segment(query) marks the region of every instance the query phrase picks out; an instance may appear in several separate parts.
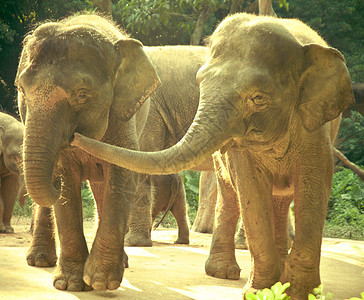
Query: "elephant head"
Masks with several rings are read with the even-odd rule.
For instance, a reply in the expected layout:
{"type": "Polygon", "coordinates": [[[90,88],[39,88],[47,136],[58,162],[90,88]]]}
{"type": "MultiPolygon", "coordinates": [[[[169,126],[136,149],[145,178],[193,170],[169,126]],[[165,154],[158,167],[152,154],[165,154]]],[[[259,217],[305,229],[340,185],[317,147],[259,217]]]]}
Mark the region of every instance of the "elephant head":
{"type": "Polygon", "coordinates": [[[314,135],[325,123],[334,119],[352,102],[353,97],[350,79],[343,56],[335,49],[331,48],[311,29],[297,20],[283,20],[267,17],[258,17],[246,14],[238,14],[227,18],[217,28],[210,39],[208,62],[197,72],[197,78],[200,88],[200,103],[194,120],[188,131],[178,144],[161,152],[142,153],[109,146],[76,135],[73,144],[108,161],[135,171],[156,174],[168,174],[191,168],[204,160],[218,149],[225,150],[230,146],[257,151],[262,151],[272,149],[291,135],[301,133],[314,135]]]}
{"type": "Polygon", "coordinates": [[[109,125],[109,117],[111,112],[123,121],[128,121],[159,83],[159,79],[140,42],[124,35],[104,18],[94,15],[83,15],[58,22],[42,24],[25,38],[21,57],[16,78],[16,83],[18,90],[18,104],[21,117],[25,125],[24,146],[24,170],[26,186],[32,199],[41,206],[51,206],[60,196],[60,190],[55,187],[52,180],[55,165],[59,157],[59,152],[68,146],[70,139],[76,131],[96,139],[102,139],[109,125]]]}
{"type": "Polygon", "coordinates": [[[14,118],[6,115],[6,119],[11,119],[5,127],[0,126],[0,154],[4,163],[5,168],[11,173],[18,176],[19,186],[18,194],[17,198],[22,205],[26,204],[25,203],[26,192],[24,179],[22,169],[22,151],[23,137],[24,127],[22,123],[18,121],[14,118]]]}

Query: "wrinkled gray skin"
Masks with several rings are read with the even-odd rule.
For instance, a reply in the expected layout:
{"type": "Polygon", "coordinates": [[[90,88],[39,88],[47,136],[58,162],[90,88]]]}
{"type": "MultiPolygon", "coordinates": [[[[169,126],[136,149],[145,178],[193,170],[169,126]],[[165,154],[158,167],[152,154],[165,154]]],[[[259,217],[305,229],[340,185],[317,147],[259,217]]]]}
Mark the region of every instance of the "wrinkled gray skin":
{"type": "MultiPolygon", "coordinates": [[[[161,83],[156,92],[151,95],[149,114],[139,139],[140,149],[146,151],[155,151],[168,148],[180,140],[186,132],[192,122],[198,106],[199,96],[199,90],[196,81],[196,74],[199,68],[206,62],[208,50],[206,47],[190,46],[165,46],[163,47],[144,47],[145,51],[155,67],[160,78],[161,83]]],[[[129,221],[129,230],[125,239],[125,244],[131,246],[152,246],[151,231],[153,222],[151,213],[155,210],[153,203],[158,207],[160,204],[164,205],[171,199],[154,199],[146,187],[151,186],[151,190],[165,189],[166,187],[153,186],[156,181],[161,183],[170,181],[172,186],[178,186],[181,180],[180,175],[176,174],[164,180],[160,179],[154,180],[148,174],[141,174],[137,191],[137,199],[131,206],[129,221]]],[[[185,232],[187,227],[182,220],[182,228],[179,227],[180,233],[185,238],[178,238],[176,242],[188,240],[189,232],[185,232]]],[[[182,217],[185,211],[184,206],[180,205],[184,210],[178,213],[177,222],[179,226],[178,219],[183,220],[187,217],[182,217]]],[[[175,207],[173,213],[177,213],[175,207]]]]}
{"type": "MultiPolygon", "coordinates": [[[[207,233],[213,233],[214,220],[215,210],[217,199],[217,182],[215,172],[209,171],[203,171],[200,176],[199,187],[199,196],[198,209],[195,220],[191,229],[196,232],[207,233]]],[[[243,222],[240,221],[238,228],[235,235],[235,249],[248,249],[243,222]]],[[[294,230],[290,214],[288,214],[288,218],[287,223],[288,229],[289,249],[294,239],[294,230]]]]}
{"type": "Polygon", "coordinates": [[[290,282],[289,295],[296,300],[307,299],[308,293],[320,284],[320,274],[319,269],[323,227],[332,183],[333,168],[332,145],[338,129],[342,111],[353,102],[353,94],[350,78],[343,56],[335,49],[331,48],[310,28],[297,20],[279,19],[242,14],[237,14],[227,18],[217,27],[210,40],[210,58],[197,74],[200,90],[200,101],[198,110],[190,129],[177,145],[163,151],[150,153],[127,150],[107,145],[76,134],[73,144],[92,153],[99,153],[101,157],[119,165],[136,171],[157,174],[175,173],[200,163],[213,153],[213,157],[218,181],[218,200],[210,255],[205,265],[207,274],[221,278],[238,279],[240,271],[234,252],[234,235],[239,216],[239,205],[245,229],[252,261],[252,270],[242,293],[272,286],[277,281],[290,282]],[[295,239],[289,256],[287,246],[287,214],[293,198],[295,202],[295,239]]]}
{"type": "Polygon", "coordinates": [[[136,173],[118,167],[97,159],[78,149],[69,147],[69,142],[74,132],[81,132],[87,136],[116,145],[138,150],[137,136],[134,113],[160,82],[140,42],[129,38],[105,19],[95,15],[82,15],[57,22],[45,23],[29,34],[25,39],[16,80],[19,110],[25,127],[23,164],[26,187],[31,197],[40,207],[37,211],[32,245],[28,252],[28,264],[38,266],[54,265],[56,259],[49,207],[53,206],[60,244],[60,255],[53,283],[57,289],[77,291],[88,290],[92,287],[97,290],[118,289],[123,276],[125,255],[123,248],[130,202],[134,197],[138,177],[136,173]],[[83,232],[82,215],[81,182],[89,179],[96,200],[99,220],[97,233],[89,254],[83,232]]]}
{"type": "Polygon", "coordinates": [[[21,170],[21,149],[23,141],[23,133],[24,127],[22,123],[6,113],[0,112],[0,233],[13,233],[14,231],[11,225],[11,219],[15,202],[17,198],[20,203],[24,206],[26,193],[24,181],[21,170]]]}
{"type": "MultiPolygon", "coordinates": [[[[167,213],[170,211],[176,219],[178,227],[178,236],[175,242],[177,244],[189,244],[189,227],[187,213],[186,200],[183,180],[180,174],[173,174],[169,175],[155,175],[150,177],[152,189],[152,221],[153,223],[161,212],[167,213]]],[[[153,227],[155,230],[162,221],[165,215],[164,213],[160,220],[153,227]]]]}

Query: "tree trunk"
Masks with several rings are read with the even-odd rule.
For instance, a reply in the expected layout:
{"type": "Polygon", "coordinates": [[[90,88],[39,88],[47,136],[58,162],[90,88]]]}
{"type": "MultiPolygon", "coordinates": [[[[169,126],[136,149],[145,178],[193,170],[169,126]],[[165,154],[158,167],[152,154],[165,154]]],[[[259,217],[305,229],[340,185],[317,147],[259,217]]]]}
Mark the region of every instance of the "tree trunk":
{"type": "Polygon", "coordinates": [[[199,45],[201,40],[204,29],[205,24],[211,11],[211,8],[209,7],[204,7],[200,12],[197,20],[195,29],[191,36],[190,40],[190,44],[193,45],[199,45]]]}
{"type": "Polygon", "coordinates": [[[344,154],[334,147],[333,148],[333,152],[334,156],[338,158],[344,165],[347,168],[351,170],[359,176],[360,180],[364,182],[364,170],[350,161],[344,154]]]}
{"type": "Polygon", "coordinates": [[[112,0],[92,0],[93,3],[104,13],[112,18],[112,0]]]}
{"type": "Polygon", "coordinates": [[[272,5],[272,1],[270,0],[259,0],[259,15],[274,16],[276,17],[276,14],[273,9],[272,5]]]}
{"type": "Polygon", "coordinates": [[[229,13],[232,14],[236,13],[238,11],[239,5],[241,2],[243,5],[244,1],[245,0],[233,0],[231,6],[230,5],[230,9],[229,13]]]}

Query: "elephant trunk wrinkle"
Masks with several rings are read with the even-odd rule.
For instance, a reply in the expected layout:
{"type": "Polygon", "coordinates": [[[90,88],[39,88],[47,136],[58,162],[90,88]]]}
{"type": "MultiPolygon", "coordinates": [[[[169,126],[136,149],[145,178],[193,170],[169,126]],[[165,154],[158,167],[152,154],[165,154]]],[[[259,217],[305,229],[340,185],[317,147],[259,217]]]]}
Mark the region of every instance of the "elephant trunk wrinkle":
{"type": "Polygon", "coordinates": [[[53,183],[53,174],[58,152],[54,150],[56,147],[50,138],[45,138],[43,133],[33,132],[40,127],[28,122],[26,123],[23,159],[24,175],[25,182],[28,192],[34,201],[41,206],[52,206],[60,197],[60,191],[56,189],[53,183]]]}

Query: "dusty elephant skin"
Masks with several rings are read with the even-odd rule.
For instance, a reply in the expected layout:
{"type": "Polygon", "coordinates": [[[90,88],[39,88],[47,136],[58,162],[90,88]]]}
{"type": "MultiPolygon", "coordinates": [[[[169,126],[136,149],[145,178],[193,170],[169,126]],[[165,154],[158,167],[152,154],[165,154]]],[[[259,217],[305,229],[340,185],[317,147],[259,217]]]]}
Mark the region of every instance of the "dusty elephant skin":
{"type": "Polygon", "coordinates": [[[210,58],[197,74],[200,90],[200,101],[198,110],[190,129],[177,145],[165,150],[151,153],[132,151],[111,146],[77,135],[73,143],[91,153],[99,153],[104,159],[135,171],[157,174],[174,173],[197,164],[213,153],[214,162],[218,177],[218,201],[210,255],[205,266],[208,275],[224,278],[239,278],[239,271],[234,252],[234,234],[239,215],[236,198],[240,205],[253,266],[243,293],[270,286],[279,281],[292,283],[289,292],[293,299],[307,299],[307,294],[321,283],[319,269],[322,234],[328,200],[331,189],[333,169],[332,146],[339,125],[341,112],[353,102],[353,93],[350,80],[343,56],[335,49],[331,48],[310,28],[297,20],[280,19],[241,14],[228,17],[220,24],[211,37],[210,44],[210,58]],[[291,252],[287,252],[287,216],[289,205],[294,197],[296,233],[291,252]]]}
{"type": "Polygon", "coordinates": [[[154,69],[144,52],[140,42],[129,38],[104,18],[94,15],[81,15],[58,22],[44,23],[25,38],[16,80],[20,115],[25,126],[23,164],[26,187],[33,200],[40,206],[36,215],[33,241],[27,257],[29,265],[42,266],[53,266],[56,260],[49,207],[53,206],[61,250],[53,284],[57,289],[79,291],[94,288],[98,290],[118,289],[123,276],[125,254],[123,250],[123,241],[126,229],[129,205],[135,194],[137,174],[97,159],[84,152],[69,146],[69,141],[76,131],[93,138],[131,149],[138,149],[136,129],[134,113],[154,90],[159,81],[154,69]],[[98,230],[90,254],[85,241],[82,221],[81,182],[88,179],[96,199],[99,218],[98,230]]]}
{"type": "Polygon", "coordinates": [[[25,204],[25,197],[26,193],[24,181],[21,170],[21,148],[23,141],[23,131],[24,129],[23,124],[13,117],[0,111],[0,233],[13,233],[14,231],[11,225],[11,219],[15,202],[17,198],[19,202],[23,205],[25,204]]]}
{"type": "MultiPolygon", "coordinates": [[[[199,91],[196,81],[196,74],[199,68],[206,62],[208,51],[207,47],[191,46],[163,46],[161,47],[144,47],[146,53],[155,67],[161,82],[160,87],[150,96],[150,107],[146,121],[143,128],[138,127],[140,149],[144,151],[155,151],[164,149],[173,145],[181,139],[191,124],[198,107],[199,91]]],[[[182,185],[177,198],[162,198],[162,194],[166,195],[173,190],[175,186],[179,186],[182,178],[177,174],[164,178],[141,174],[137,190],[137,200],[131,204],[129,222],[129,230],[125,239],[125,244],[131,246],[152,246],[151,231],[156,211],[161,206],[168,206],[167,203],[177,201],[178,205],[174,205],[173,212],[177,221],[179,232],[179,236],[175,243],[188,241],[189,231],[187,222],[185,205],[179,203],[181,195],[184,191],[182,185]],[[161,191],[165,191],[157,197],[153,191],[161,191]]]]}

